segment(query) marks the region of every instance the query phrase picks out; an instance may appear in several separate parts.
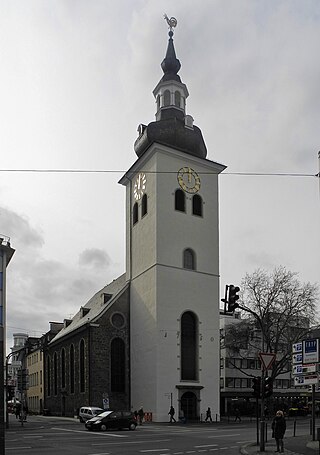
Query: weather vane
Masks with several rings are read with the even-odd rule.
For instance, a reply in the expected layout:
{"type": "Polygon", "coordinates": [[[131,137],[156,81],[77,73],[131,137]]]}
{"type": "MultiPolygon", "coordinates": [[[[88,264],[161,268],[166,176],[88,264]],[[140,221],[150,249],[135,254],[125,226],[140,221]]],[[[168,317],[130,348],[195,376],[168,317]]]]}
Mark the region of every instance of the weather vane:
{"type": "Polygon", "coordinates": [[[170,31],[177,26],[177,19],[173,17],[172,17],[169,19],[167,15],[168,14],[164,14],[164,19],[166,20],[168,25],[170,29],[170,31]]]}

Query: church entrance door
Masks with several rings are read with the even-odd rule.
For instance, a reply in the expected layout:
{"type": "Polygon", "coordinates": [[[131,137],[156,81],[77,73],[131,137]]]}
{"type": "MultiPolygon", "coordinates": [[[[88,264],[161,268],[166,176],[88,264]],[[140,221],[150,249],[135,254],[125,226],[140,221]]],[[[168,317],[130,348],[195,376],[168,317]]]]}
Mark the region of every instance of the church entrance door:
{"type": "Polygon", "coordinates": [[[196,420],[198,419],[197,410],[197,398],[195,394],[191,392],[185,392],[181,397],[181,408],[184,412],[185,417],[189,420],[196,420]]]}

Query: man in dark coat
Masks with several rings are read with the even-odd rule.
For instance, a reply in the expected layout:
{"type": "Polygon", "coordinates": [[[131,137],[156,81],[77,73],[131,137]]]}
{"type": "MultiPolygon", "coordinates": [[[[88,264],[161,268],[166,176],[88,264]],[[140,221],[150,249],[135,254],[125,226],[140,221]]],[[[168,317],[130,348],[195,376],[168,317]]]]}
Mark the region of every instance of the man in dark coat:
{"type": "Polygon", "coordinates": [[[284,447],[283,440],[286,429],[286,423],[283,412],[280,409],[276,414],[275,418],[273,419],[272,426],[272,436],[275,438],[276,442],[277,448],[276,452],[280,452],[283,453],[284,451],[284,447]]]}
{"type": "Polygon", "coordinates": [[[174,418],[175,410],[173,406],[171,406],[169,411],[168,414],[169,416],[170,414],[170,423],[175,422],[176,422],[176,419],[174,418]]]}

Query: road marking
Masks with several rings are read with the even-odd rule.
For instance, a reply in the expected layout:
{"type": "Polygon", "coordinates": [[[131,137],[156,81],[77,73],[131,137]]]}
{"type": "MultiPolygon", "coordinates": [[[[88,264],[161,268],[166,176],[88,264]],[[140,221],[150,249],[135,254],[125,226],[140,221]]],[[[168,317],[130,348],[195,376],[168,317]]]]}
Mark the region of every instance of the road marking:
{"type": "Polygon", "coordinates": [[[98,453],[90,454],[88,455],[110,455],[110,452],[106,452],[102,453],[98,453]]]}
{"type": "Polygon", "coordinates": [[[11,448],[6,447],[6,452],[10,450],[15,450],[28,449],[32,449],[32,447],[30,446],[21,446],[19,447],[9,447],[11,448]]]}
{"type": "MultiPolygon", "coordinates": [[[[127,441],[129,442],[121,441],[121,443],[122,445],[127,444],[135,444],[150,443],[150,440],[140,440],[142,441],[136,440],[138,441],[127,441]]],[[[106,444],[111,445],[117,445],[120,443],[112,442],[105,442],[103,443],[92,443],[92,446],[98,446],[102,445],[105,446],[106,444]]],[[[170,439],[162,439],[160,440],[152,440],[152,443],[159,442],[167,442],[172,440],[170,439]]]]}
{"type": "MultiPolygon", "coordinates": [[[[93,435],[108,436],[119,438],[126,438],[129,436],[127,435],[122,435],[110,433],[95,432],[91,431],[93,432],[88,432],[93,435]]],[[[89,434],[85,432],[80,430],[62,429],[60,429],[60,431],[76,433],[89,434]]],[[[55,431],[55,428],[51,428],[54,429],[55,431]]]]}
{"type": "MultiPolygon", "coordinates": [[[[208,438],[217,438],[224,437],[225,439],[225,435],[215,435],[213,436],[208,436],[208,438]]],[[[234,437],[232,436],[238,436],[241,434],[237,433],[239,434],[231,434],[227,436],[232,437],[230,436],[234,437]]]]}
{"type": "Polygon", "coordinates": [[[143,453],[156,452],[168,451],[171,449],[147,449],[145,450],[140,450],[139,452],[143,453]]]}
{"type": "Polygon", "coordinates": [[[209,444],[205,445],[199,445],[193,447],[198,448],[210,447],[217,446],[217,444],[209,444]]]}

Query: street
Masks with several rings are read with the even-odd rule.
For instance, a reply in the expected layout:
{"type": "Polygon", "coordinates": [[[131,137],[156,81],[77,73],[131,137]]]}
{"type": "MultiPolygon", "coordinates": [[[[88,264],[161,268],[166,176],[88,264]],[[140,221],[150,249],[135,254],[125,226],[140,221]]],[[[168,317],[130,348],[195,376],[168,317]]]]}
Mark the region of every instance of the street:
{"type": "MultiPolygon", "coordinates": [[[[10,415],[10,428],[6,433],[6,455],[51,455],[55,454],[82,455],[120,455],[143,454],[170,455],[205,454],[225,452],[231,455],[238,453],[241,446],[256,440],[255,423],[248,420],[237,423],[232,422],[200,424],[166,424],[148,423],[137,427],[136,431],[126,431],[89,432],[78,420],[38,416],[29,416],[23,427],[10,415]]],[[[309,419],[297,420],[296,435],[309,434],[309,419]]],[[[293,419],[288,424],[287,437],[293,436],[293,419]]]]}

